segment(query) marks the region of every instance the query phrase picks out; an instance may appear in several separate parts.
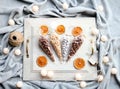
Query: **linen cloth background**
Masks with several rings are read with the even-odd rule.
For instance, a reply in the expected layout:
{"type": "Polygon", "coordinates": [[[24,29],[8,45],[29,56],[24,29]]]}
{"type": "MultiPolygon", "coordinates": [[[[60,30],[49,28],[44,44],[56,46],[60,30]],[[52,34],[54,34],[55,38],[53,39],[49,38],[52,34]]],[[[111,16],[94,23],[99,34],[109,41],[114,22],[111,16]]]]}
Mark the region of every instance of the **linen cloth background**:
{"type": "Polygon", "coordinates": [[[74,17],[72,18],[78,17],[76,18],[83,17],[95,17],[96,19],[96,25],[100,32],[97,42],[97,46],[99,50],[99,69],[102,73],[104,75],[104,79],[100,84],[96,81],[86,81],[88,86],[84,89],[120,89],[120,30],[120,25],[119,27],[120,21],[120,0],[0,0],[0,89],[16,89],[16,84],[19,80],[23,81],[23,85],[22,89],[80,89],[79,84],[79,83],[72,81],[67,82],[47,81],[24,81],[22,80],[23,54],[22,55],[18,57],[14,56],[14,50],[18,48],[20,48],[23,52],[23,43],[21,46],[12,48],[8,43],[8,37],[11,31],[19,31],[23,33],[23,29],[24,23],[23,25],[24,18],[28,18],[49,17],[56,17],[61,18],[74,17]],[[110,62],[106,65],[102,63],[102,59],[104,55],[107,55],[107,53],[110,58],[110,62]],[[109,39],[107,43],[104,43],[100,41],[100,36],[102,35],[106,35],[109,39]],[[8,47],[10,49],[10,53],[8,55],[4,55],[2,51],[4,47],[8,47]],[[116,67],[118,71],[117,75],[111,75],[111,69],[112,67],[116,67]],[[34,5],[38,5],[39,7],[39,11],[35,13],[33,12],[32,11],[32,6],[34,5]],[[13,26],[8,26],[8,20],[13,18],[16,24],[13,26]],[[69,4],[69,8],[65,11],[62,7],[62,3],[64,3],[65,2],[69,4]],[[99,5],[102,5],[104,9],[102,12],[97,9],[99,5]]]}

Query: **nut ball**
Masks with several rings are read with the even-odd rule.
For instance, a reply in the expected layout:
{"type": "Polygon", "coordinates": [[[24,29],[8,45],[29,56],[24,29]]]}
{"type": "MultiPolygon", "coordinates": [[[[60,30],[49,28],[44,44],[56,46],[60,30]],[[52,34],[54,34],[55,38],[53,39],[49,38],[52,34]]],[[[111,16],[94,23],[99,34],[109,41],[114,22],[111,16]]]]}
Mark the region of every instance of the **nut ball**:
{"type": "Polygon", "coordinates": [[[13,46],[18,46],[22,43],[24,39],[22,33],[17,31],[10,33],[9,40],[9,44],[13,46]]]}

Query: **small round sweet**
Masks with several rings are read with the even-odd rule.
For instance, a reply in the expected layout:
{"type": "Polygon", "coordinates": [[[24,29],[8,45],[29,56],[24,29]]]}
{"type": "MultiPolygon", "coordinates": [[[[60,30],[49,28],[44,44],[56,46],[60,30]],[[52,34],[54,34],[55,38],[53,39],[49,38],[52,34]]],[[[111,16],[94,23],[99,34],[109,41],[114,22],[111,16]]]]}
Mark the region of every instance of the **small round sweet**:
{"type": "Polygon", "coordinates": [[[16,56],[22,55],[21,54],[21,50],[20,49],[16,49],[14,52],[16,56]]]}
{"type": "Polygon", "coordinates": [[[101,12],[104,10],[103,6],[101,5],[100,4],[97,8],[98,11],[101,12]]]}
{"type": "Polygon", "coordinates": [[[74,67],[77,69],[82,69],[85,65],[85,60],[82,58],[76,58],[73,62],[74,67]]]}
{"type": "Polygon", "coordinates": [[[97,82],[101,82],[104,78],[103,75],[98,75],[97,80],[99,81],[97,82]]]}
{"type": "Polygon", "coordinates": [[[108,63],[109,61],[109,57],[108,56],[104,56],[103,59],[103,60],[104,63],[108,63]]]}
{"type": "Polygon", "coordinates": [[[64,10],[67,10],[69,6],[67,3],[63,3],[62,6],[64,10]]]}
{"type": "Polygon", "coordinates": [[[45,77],[46,75],[47,77],[47,70],[46,69],[42,69],[41,72],[41,76],[45,77]]]}
{"type": "Polygon", "coordinates": [[[16,85],[18,89],[19,88],[22,88],[23,84],[23,82],[22,81],[18,81],[16,85]]]}
{"type": "Polygon", "coordinates": [[[111,74],[115,75],[116,73],[117,75],[117,71],[118,72],[116,68],[112,68],[111,70],[111,74]]]}
{"type": "Polygon", "coordinates": [[[48,79],[49,78],[53,78],[54,74],[54,72],[52,71],[48,71],[47,74],[48,79]]]}
{"type": "Polygon", "coordinates": [[[72,31],[72,35],[74,36],[78,36],[81,35],[82,31],[83,32],[82,28],[77,26],[78,27],[74,27],[72,31]]]}
{"type": "Polygon", "coordinates": [[[47,64],[47,58],[44,56],[39,56],[36,61],[37,65],[40,67],[45,67],[47,64]]]}
{"type": "Polygon", "coordinates": [[[80,73],[76,73],[75,76],[75,80],[81,80],[81,79],[82,75],[81,77],[80,73]]]}
{"type": "Polygon", "coordinates": [[[55,32],[60,35],[64,33],[65,33],[65,29],[64,25],[58,25],[55,31],[57,31],[55,32]]]}
{"type": "Polygon", "coordinates": [[[101,41],[105,42],[109,40],[108,39],[107,36],[103,36],[105,35],[101,36],[101,41]]]}
{"type": "Polygon", "coordinates": [[[81,81],[80,83],[80,87],[83,88],[84,88],[88,85],[87,84],[85,81],[81,81]]]}
{"type": "Polygon", "coordinates": [[[93,28],[91,32],[92,35],[98,35],[99,34],[99,30],[95,28],[93,28]]]}
{"type": "Polygon", "coordinates": [[[3,51],[4,54],[8,54],[9,53],[9,49],[8,48],[4,48],[3,51]]]}
{"type": "Polygon", "coordinates": [[[9,40],[8,41],[11,46],[18,46],[23,42],[24,38],[22,33],[17,31],[13,31],[15,32],[11,32],[9,36],[9,40]]]}
{"type": "Polygon", "coordinates": [[[42,35],[47,35],[49,31],[48,28],[49,27],[45,25],[41,25],[40,28],[41,31],[40,31],[42,35]]]}
{"type": "Polygon", "coordinates": [[[13,19],[9,19],[8,24],[11,26],[15,25],[15,23],[13,19]]]}
{"type": "Polygon", "coordinates": [[[39,8],[37,5],[33,5],[35,6],[32,6],[32,11],[34,12],[38,12],[39,8]]]}

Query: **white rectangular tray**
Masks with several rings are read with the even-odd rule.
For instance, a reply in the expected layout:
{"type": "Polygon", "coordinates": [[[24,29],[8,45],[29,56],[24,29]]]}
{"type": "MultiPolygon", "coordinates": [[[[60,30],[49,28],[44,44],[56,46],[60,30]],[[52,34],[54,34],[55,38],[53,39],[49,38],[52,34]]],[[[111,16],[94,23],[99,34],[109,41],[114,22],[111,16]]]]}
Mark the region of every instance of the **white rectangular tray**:
{"type": "MultiPolygon", "coordinates": [[[[48,61],[48,63],[46,67],[44,67],[45,69],[54,71],[55,73],[55,74],[52,80],[64,80],[69,81],[74,80],[74,77],[75,73],[80,73],[82,76],[81,80],[95,80],[97,77],[97,68],[96,66],[92,66],[88,63],[89,55],[87,54],[91,54],[91,46],[92,46],[90,42],[91,38],[92,40],[96,40],[96,37],[91,35],[91,28],[96,27],[95,22],[95,18],[27,18],[29,19],[25,19],[24,34],[24,64],[23,79],[26,80],[48,80],[50,79],[45,79],[41,77],[40,76],[40,70],[43,69],[36,64],[36,60],[38,56],[43,55],[47,57],[48,61]],[[56,61],[55,63],[51,62],[51,60],[46,55],[39,47],[38,44],[38,40],[40,35],[39,30],[40,25],[47,25],[49,28],[50,32],[55,32],[55,30],[56,26],[60,25],[62,24],[65,26],[66,30],[66,32],[64,33],[71,35],[71,31],[73,27],[80,26],[83,30],[83,34],[84,32],[85,37],[84,41],[82,45],[75,55],[74,55],[68,63],[64,64],[62,64],[60,63],[58,58],[54,52],[53,53],[55,57],[56,61]],[[84,68],[80,70],[76,70],[73,66],[73,60],[78,57],[81,57],[85,59],[85,66],[84,68]],[[27,57],[26,51],[28,51],[29,57],[27,57]],[[26,48],[28,45],[28,50],[26,50],[26,48]],[[26,43],[28,39],[29,41],[30,42],[26,43]]],[[[62,35],[58,37],[60,37],[60,38],[64,35],[62,35]]],[[[96,45],[95,48],[96,50],[96,45]]],[[[71,37],[72,39],[72,36],[71,37]]]]}

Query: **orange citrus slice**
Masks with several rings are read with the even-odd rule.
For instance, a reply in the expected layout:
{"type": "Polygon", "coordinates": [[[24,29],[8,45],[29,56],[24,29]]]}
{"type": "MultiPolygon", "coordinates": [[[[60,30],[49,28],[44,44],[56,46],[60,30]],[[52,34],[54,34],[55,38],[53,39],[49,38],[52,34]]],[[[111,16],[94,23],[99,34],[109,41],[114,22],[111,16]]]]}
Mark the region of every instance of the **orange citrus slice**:
{"type": "Polygon", "coordinates": [[[63,25],[59,25],[56,30],[56,33],[60,35],[64,33],[65,33],[65,27],[63,25]]]}
{"type": "Polygon", "coordinates": [[[83,58],[76,58],[73,63],[73,64],[76,69],[80,69],[84,67],[85,66],[85,62],[83,58]]]}
{"type": "Polygon", "coordinates": [[[82,29],[81,27],[74,27],[73,31],[72,29],[72,34],[73,36],[77,36],[81,34],[83,30],[82,29]]]}
{"type": "Polygon", "coordinates": [[[47,60],[45,56],[40,56],[38,57],[36,62],[39,67],[43,67],[47,65],[47,60]]]}
{"type": "Polygon", "coordinates": [[[44,35],[48,34],[49,31],[47,26],[46,25],[42,25],[40,26],[41,32],[41,34],[44,35]]]}

